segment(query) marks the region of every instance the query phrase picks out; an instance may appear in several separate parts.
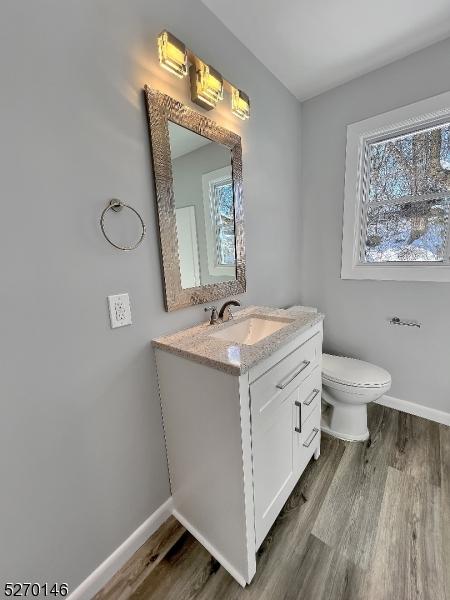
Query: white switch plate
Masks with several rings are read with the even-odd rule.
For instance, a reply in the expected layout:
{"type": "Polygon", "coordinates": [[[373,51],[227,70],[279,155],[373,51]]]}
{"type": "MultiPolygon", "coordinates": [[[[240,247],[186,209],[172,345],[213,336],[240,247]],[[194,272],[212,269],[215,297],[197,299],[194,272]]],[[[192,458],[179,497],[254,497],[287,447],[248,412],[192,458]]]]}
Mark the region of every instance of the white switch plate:
{"type": "Polygon", "coordinates": [[[130,304],[128,293],[121,293],[123,294],[112,295],[108,296],[109,309],[110,315],[111,327],[114,328],[120,327],[132,324],[130,304]]]}

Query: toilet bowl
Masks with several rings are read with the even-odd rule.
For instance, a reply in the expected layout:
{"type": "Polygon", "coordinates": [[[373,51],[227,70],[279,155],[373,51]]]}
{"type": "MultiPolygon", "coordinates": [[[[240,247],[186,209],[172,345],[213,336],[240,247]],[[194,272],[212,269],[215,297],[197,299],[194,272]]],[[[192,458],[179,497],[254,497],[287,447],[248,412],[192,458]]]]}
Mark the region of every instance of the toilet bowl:
{"type": "Polygon", "coordinates": [[[369,432],[367,426],[367,404],[377,400],[391,388],[391,376],[385,369],[364,361],[327,354],[323,354],[322,371],[322,399],[325,405],[322,414],[322,431],[339,438],[349,441],[361,441],[369,439],[369,432]]]}

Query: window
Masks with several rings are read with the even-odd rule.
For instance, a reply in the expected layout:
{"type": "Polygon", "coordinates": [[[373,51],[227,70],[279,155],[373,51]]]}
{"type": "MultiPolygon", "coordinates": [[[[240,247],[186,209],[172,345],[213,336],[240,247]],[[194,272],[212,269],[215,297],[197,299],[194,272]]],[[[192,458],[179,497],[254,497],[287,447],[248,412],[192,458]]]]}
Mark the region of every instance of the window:
{"type": "Polygon", "coordinates": [[[411,133],[368,144],[368,188],[363,202],[364,220],[364,244],[362,260],[367,263],[404,262],[448,262],[447,242],[448,238],[450,190],[450,123],[425,130],[417,130],[411,133]]]}
{"type": "Polygon", "coordinates": [[[236,263],[235,246],[234,201],[231,167],[225,167],[203,175],[203,194],[205,213],[208,262],[208,268],[210,275],[222,275],[235,277],[235,267],[236,263]]]}
{"type": "Polygon", "coordinates": [[[350,126],[347,131],[347,147],[343,245],[341,278],[450,281],[450,92],[350,126]]]}
{"type": "Polygon", "coordinates": [[[216,265],[222,266],[235,265],[235,259],[234,215],[232,180],[230,176],[225,179],[210,182],[210,198],[212,214],[215,222],[216,236],[216,265]]]}

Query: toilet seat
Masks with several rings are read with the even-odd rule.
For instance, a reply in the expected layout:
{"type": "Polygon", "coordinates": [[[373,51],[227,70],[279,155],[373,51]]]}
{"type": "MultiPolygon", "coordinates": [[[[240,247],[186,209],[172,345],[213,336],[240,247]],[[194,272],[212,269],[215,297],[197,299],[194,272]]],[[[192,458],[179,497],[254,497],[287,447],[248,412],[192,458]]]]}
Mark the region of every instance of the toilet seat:
{"type": "Polygon", "coordinates": [[[369,398],[373,396],[379,397],[388,391],[392,383],[388,382],[383,385],[374,387],[350,385],[345,383],[342,383],[327,379],[322,377],[323,385],[332,390],[343,392],[348,396],[349,400],[351,399],[356,402],[360,399],[364,402],[364,398],[369,398]]]}
{"type": "MultiPolygon", "coordinates": [[[[385,369],[361,360],[327,354],[323,353],[322,357],[323,361],[322,366],[322,376],[323,382],[333,388],[338,389],[343,387],[379,389],[391,385],[391,376],[385,369]]],[[[356,388],[353,393],[358,393],[356,388]]]]}

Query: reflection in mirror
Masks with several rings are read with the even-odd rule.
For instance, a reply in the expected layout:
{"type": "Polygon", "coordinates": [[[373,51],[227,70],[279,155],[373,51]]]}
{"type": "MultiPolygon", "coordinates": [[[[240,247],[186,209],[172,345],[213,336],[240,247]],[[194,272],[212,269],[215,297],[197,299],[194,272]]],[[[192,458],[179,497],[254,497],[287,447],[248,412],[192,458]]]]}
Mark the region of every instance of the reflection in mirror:
{"type": "Polygon", "coordinates": [[[231,152],[229,148],[170,121],[168,125],[170,142],[179,260],[181,275],[181,288],[186,289],[221,282],[236,280],[235,224],[231,159],[231,152]]]}

